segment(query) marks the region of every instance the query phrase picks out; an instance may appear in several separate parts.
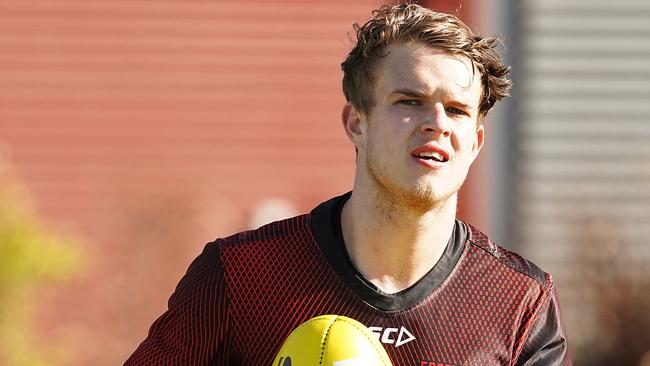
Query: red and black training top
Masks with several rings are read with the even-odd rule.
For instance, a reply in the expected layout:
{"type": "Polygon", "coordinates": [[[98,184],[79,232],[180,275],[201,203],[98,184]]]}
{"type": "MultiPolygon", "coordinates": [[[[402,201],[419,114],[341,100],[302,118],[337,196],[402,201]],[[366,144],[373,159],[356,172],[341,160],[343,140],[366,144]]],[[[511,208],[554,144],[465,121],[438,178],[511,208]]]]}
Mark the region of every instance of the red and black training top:
{"type": "Polygon", "coordinates": [[[244,232],[210,243],[191,265],[169,300],[169,308],[151,327],[148,336],[124,365],[216,365],[269,366],[289,333],[303,322],[318,315],[335,314],[351,317],[368,326],[381,340],[395,366],[468,365],[571,365],[554,285],[550,276],[520,256],[495,245],[481,232],[458,220],[442,258],[417,284],[396,294],[384,294],[355,270],[346,253],[340,223],[341,210],[350,193],[323,203],[307,214],[269,224],[256,230],[244,232]]]}

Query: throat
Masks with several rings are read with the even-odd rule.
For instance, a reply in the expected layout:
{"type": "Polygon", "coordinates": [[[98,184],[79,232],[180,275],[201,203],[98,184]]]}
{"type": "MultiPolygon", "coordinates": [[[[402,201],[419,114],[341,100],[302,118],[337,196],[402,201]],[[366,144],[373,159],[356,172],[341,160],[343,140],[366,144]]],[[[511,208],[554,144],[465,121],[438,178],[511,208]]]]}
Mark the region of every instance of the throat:
{"type": "Polygon", "coordinates": [[[436,265],[442,256],[452,234],[455,220],[455,210],[432,210],[422,214],[397,208],[386,211],[386,207],[378,207],[379,202],[375,199],[365,203],[362,197],[355,197],[355,190],[342,208],[341,217],[341,227],[345,249],[352,264],[363,277],[385,293],[391,294],[405,290],[414,285],[436,265]]]}
{"type": "Polygon", "coordinates": [[[397,245],[386,245],[382,248],[373,248],[369,251],[364,248],[357,248],[346,245],[351,262],[363,277],[384,293],[391,294],[403,291],[413,286],[425,276],[438,262],[442,256],[448,241],[448,237],[442,245],[431,245],[422,250],[412,246],[407,248],[397,245]]]}
{"type": "Polygon", "coordinates": [[[410,278],[401,278],[398,276],[392,276],[386,275],[379,277],[373,278],[369,278],[364,276],[366,280],[373,284],[377,289],[386,294],[396,294],[400,292],[404,291],[415,285],[426,273],[421,276],[410,278]]]}

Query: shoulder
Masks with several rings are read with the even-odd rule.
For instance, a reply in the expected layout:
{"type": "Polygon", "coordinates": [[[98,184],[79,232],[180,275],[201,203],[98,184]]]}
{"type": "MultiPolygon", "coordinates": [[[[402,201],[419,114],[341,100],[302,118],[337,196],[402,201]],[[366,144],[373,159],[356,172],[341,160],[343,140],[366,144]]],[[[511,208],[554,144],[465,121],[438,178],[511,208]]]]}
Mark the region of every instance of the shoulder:
{"type": "Polygon", "coordinates": [[[219,239],[209,245],[217,247],[220,265],[226,273],[228,278],[238,278],[248,276],[267,271],[277,271],[291,267],[299,263],[304,263],[315,255],[316,248],[311,230],[309,213],[273,222],[254,230],[243,231],[227,237],[219,239]]]}
{"type": "Polygon", "coordinates": [[[519,274],[534,281],[547,290],[551,290],[553,286],[553,281],[550,275],[535,264],[518,254],[502,247],[496,244],[489,239],[487,235],[470,225],[465,223],[468,229],[468,244],[480,251],[484,252],[487,257],[505,267],[519,274]]]}
{"type": "Polygon", "coordinates": [[[240,268],[257,265],[263,261],[279,257],[281,253],[291,250],[293,246],[299,246],[312,237],[309,225],[309,215],[306,214],[270,223],[257,229],[239,232],[229,236],[217,239],[207,244],[200,255],[194,259],[189,268],[188,273],[207,273],[226,272],[234,266],[240,268]]]}
{"type": "Polygon", "coordinates": [[[244,231],[222,238],[216,240],[209,245],[218,246],[221,253],[245,250],[247,248],[258,246],[263,246],[268,248],[280,244],[298,237],[306,236],[311,236],[310,225],[310,214],[305,214],[269,223],[256,229],[244,231]]]}

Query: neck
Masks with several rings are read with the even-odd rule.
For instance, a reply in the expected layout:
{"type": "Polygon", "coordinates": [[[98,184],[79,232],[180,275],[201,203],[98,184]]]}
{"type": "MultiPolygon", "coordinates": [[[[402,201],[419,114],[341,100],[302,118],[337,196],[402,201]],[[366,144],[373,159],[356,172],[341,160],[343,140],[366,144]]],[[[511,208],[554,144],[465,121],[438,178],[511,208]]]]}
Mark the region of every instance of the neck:
{"type": "Polygon", "coordinates": [[[355,190],[343,208],[341,221],[343,234],[347,251],[352,262],[361,274],[385,293],[395,293],[410,287],[425,275],[440,259],[447,245],[453,230],[456,212],[456,194],[428,211],[416,210],[387,199],[376,191],[367,193],[355,190]]]}

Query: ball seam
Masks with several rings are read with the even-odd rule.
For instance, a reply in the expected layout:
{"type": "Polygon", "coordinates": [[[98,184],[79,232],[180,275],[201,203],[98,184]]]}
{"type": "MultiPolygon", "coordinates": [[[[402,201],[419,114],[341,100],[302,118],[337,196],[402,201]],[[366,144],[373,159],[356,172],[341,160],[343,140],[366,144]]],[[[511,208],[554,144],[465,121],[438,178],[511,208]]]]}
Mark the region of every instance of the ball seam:
{"type": "Polygon", "coordinates": [[[327,327],[324,335],[323,340],[321,343],[321,350],[320,357],[318,365],[321,366],[323,365],[324,354],[327,342],[328,337],[333,325],[339,318],[340,317],[336,316],[330,322],[327,327]]]}
{"type": "MultiPolygon", "coordinates": [[[[373,347],[378,354],[382,354],[374,342],[375,338],[371,338],[366,334],[367,328],[362,328],[353,322],[348,321],[346,318],[342,317],[338,320],[344,321],[350,325],[351,325],[361,332],[360,333],[364,335],[369,342],[373,347]]],[[[382,360],[383,366],[387,364],[383,361],[382,360]]],[[[383,351],[386,352],[386,350],[382,348],[383,351]]]]}

